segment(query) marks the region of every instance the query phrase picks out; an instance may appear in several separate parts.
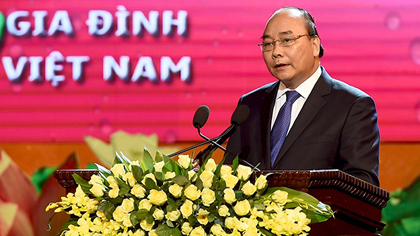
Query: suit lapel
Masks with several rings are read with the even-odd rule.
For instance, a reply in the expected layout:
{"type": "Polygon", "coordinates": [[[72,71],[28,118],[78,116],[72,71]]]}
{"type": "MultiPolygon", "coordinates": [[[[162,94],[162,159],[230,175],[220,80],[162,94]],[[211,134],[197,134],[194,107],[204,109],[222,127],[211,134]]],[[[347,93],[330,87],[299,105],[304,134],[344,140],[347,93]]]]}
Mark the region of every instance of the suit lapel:
{"type": "Polygon", "coordinates": [[[275,163],[274,168],[292,145],[297,139],[300,135],[310,123],[322,107],[325,105],[326,101],[324,97],[330,93],[331,89],[331,77],[326,73],[325,69],[321,67],[322,69],[322,73],[301,110],[286,138],[280,151],[275,163]]]}

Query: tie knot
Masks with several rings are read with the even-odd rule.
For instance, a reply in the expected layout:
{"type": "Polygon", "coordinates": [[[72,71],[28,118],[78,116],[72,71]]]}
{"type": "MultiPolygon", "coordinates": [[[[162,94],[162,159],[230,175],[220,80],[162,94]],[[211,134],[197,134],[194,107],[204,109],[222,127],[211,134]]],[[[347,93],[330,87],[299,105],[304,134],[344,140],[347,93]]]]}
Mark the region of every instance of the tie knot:
{"type": "Polygon", "coordinates": [[[300,95],[297,91],[293,90],[290,90],[286,92],[286,98],[287,100],[285,101],[293,104],[300,96],[300,95]]]}

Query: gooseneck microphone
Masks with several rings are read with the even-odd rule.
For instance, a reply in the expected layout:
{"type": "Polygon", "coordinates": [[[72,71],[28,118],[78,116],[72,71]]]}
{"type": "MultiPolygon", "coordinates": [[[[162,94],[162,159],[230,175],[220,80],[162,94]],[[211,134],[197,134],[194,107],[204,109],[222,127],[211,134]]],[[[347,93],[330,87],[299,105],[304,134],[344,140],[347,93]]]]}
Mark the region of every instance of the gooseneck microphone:
{"type": "MultiPolygon", "coordinates": [[[[235,132],[237,126],[241,125],[247,118],[249,115],[249,111],[250,113],[249,107],[245,105],[241,105],[237,107],[232,115],[231,120],[231,125],[214,141],[210,141],[211,143],[207,148],[202,151],[199,152],[195,158],[198,162],[201,165],[210,153],[212,152],[222,144],[235,132]]],[[[223,146],[221,149],[225,151],[226,150],[223,146]]]]}
{"type": "Polygon", "coordinates": [[[204,126],[208,119],[210,112],[210,110],[208,106],[204,105],[201,105],[196,111],[193,118],[193,126],[198,129],[202,128],[204,126]]]}

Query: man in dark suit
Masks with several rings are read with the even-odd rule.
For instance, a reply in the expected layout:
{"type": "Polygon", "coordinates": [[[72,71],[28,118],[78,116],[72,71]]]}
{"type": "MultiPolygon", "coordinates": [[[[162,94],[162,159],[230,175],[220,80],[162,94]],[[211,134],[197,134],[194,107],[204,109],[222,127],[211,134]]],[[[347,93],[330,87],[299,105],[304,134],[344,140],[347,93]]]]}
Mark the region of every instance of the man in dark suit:
{"type": "MultiPolygon", "coordinates": [[[[379,162],[379,147],[380,139],[375,105],[372,98],[360,90],[330,77],[326,71],[320,64],[323,51],[313,18],[307,11],[298,8],[288,7],[276,11],[268,21],[260,44],[265,62],[269,71],[278,81],[264,86],[242,96],[239,101],[239,105],[244,104],[250,108],[250,114],[246,121],[239,127],[229,140],[226,151],[235,155],[240,154],[241,158],[254,165],[259,165],[260,170],[301,170],[324,169],[339,169],[373,184],[379,186],[378,170],[379,162]],[[288,119],[278,117],[279,110],[287,109],[285,103],[290,105],[288,119]],[[277,119],[288,120],[286,128],[276,128],[277,119]],[[279,151],[275,148],[279,138],[275,138],[283,131],[285,137],[278,146],[279,151]],[[289,102],[289,90],[298,95],[295,101],[289,102]]],[[[232,162],[232,155],[228,155],[226,162],[232,162]]]]}

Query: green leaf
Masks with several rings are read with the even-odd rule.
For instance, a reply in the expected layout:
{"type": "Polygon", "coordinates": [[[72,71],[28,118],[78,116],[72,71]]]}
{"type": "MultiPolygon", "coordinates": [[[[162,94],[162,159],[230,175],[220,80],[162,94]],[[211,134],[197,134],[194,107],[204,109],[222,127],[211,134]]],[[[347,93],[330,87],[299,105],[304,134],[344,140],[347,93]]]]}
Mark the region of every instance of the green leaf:
{"type": "Polygon", "coordinates": [[[43,167],[36,171],[31,177],[31,181],[36,189],[38,194],[41,193],[42,188],[44,184],[49,178],[57,168],[58,167],[43,167]]]}
{"type": "Polygon", "coordinates": [[[93,186],[87,182],[89,181],[87,181],[78,175],[78,174],[75,173],[71,176],[73,176],[73,178],[78,185],[80,185],[84,193],[88,194],[88,195],[93,193],[90,192],[90,188],[93,186]]]}
{"type": "Polygon", "coordinates": [[[163,161],[164,161],[163,154],[161,152],[157,151],[156,150],[155,161],[157,163],[163,161]]]}
{"type": "Polygon", "coordinates": [[[124,164],[128,169],[130,164],[131,164],[131,160],[124,155],[123,152],[120,151],[120,153],[121,155],[118,154],[118,152],[116,152],[116,158],[114,160],[113,167],[116,164],[120,163],[124,164]]]}
{"type": "Polygon", "coordinates": [[[133,225],[135,225],[139,224],[139,220],[137,219],[136,212],[132,212],[130,215],[130,220],[133,225]]]}
{"type": "Polygon", "coordinates": [[[151,189],[158,189],[158,187],[156,183],[153,179],[147,177],[146,179],[145,177],[145,182],[146,188],[150,190],[151,189]]]}
{"type": "Polygon", "coordinates": [[[307,216],[307,218],[311,219],[311,223],[323,222],[327,220],[331,217],[333,217],[333,212],[329,206],[321,202],[311,195],[310,194],[295,190],[285,187],[269,187],[263,197],[267,197],[269,193],[270,194],[277,190],[280,190],[288,192],[288,199],[292,200],[292,203],[288,203],[283,207],[288,208],[293,208],[299,205],[304,209],[302,210],[307,216]]]}
{"type": "Polygon", "coordinates": [[[146,214],[146,220],[147,224],[152,224],[154,222],[154,218],[153,218],[152,214],[148,214],[147,216],[146,214]]]}
{"type": "Polygon", "coordinates": [[[5,28],[6,22],[5,17],[1,11],[0,13],[0,42],[2,41],[3,33],[5,28]]]}
{"type": "Polygon", "coordinates": [[[144,209],[140,209],[136,212],[136,216],[139,221],[141,221],[141,220],[146,218],[148,214],[149,215],[150,214],[148,210],[144,209]]]}
{"type": "Polygon", "coordinates": [[[115,209],[116,208],[114,204],[108,201],[104,200],[100,202],[98,206],[98,210],[104,212],[105,215],[108,220],[112,219],[113,218],[112,215],[115,209]]]}
{"type": "Polygon", "coordinates": [[[99,171],[99,172],[104,178],[105,179],[113,173],[108,169],[105,167],[103,167],[103,166],[96,163],[95,164],[97,167],[99,171]]]}
{"type": "Polygon", "coordinates": [[[220,175],[221,169],[225,160],[227,155],[224,155],[223,159],[221,160],[217,166],[217,167],[214,173],[214,177],[218,179],[220,179],[220,175]]]}
{"type": "Polygon", "coordinates": [[[233,161],[232,164],[232,171],[235,172],[236,172],[236,170],[239,164],[239,158],[240,157],[236,156],[233,161]]]}
{"type": "Polygon", "coordinates": [[[143,179],[143,171],[140,166],[134,165],[131,166],[132,170],[132,173],[135,179],[139,182],[141,182],[143,179]]]}
{"type": "Polygon", "coordinates": [[[180,230],[176,228],[171,228],[167,226],[169,225],[163,224],[162,224],[158,226],[155,232],[156,232],[157,235],[162,236],[180,236],[182,235],[180,230]]]}
{"type": "Polygon", "coordinates": [[[186,177],[182,175],[179,175],[175,176],[172,180],[172,181],[181,186],[183,186],[189,183],[188,177],[187,179],[186,177]]]}
{"type": "Polygon", "coordinates": [[[117,177],[114,177],[114,178],[117,182],[120,188],[119,193],[120,196],[127,194],[130,190],[130,186],[126,184],[123,180],[117,177]]]}
{"type": "Polygon", "coordinates": [[[154,162],[153,158],[150,153],[146,147],[144,147],[144,153],[142,161],[141,166],[143,170],[143,171],[147,171],[152,172],[154,168],[154,162]]]}

